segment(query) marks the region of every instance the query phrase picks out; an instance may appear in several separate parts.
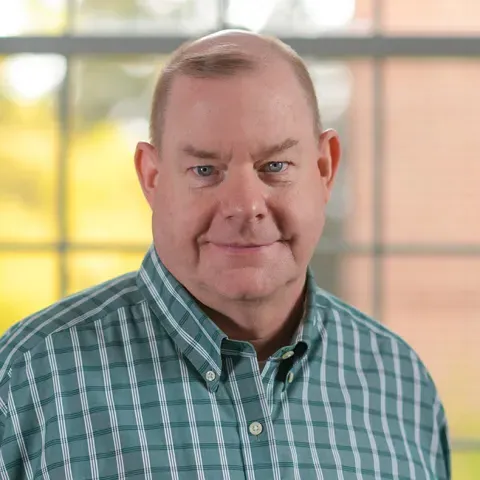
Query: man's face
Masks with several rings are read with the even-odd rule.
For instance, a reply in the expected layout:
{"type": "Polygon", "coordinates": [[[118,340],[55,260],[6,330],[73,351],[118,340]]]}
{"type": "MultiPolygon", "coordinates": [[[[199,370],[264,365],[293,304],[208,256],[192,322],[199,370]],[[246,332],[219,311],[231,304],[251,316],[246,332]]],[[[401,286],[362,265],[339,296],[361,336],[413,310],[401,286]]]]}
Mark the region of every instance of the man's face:
{"type": "MultiPolygon", "coordinates": [[[[232,300],[257,300],[277,294],[288,284],[302,279],[322,231],[325,217],[324,211],[337,161],[330,162],[328,137],[320,141],[314,134],[312,114],[300,86],[287,65],[280,65],[262,71],[218,79],[203,79],[181,76],[174,80],[167,106],[161,149],[158,153],[156,182],[150,202],[153,210],[154,243],[162,261],[178,280],[198,298],[220,297],[232,300]]],[[[335,134],[330,132],[325,135],[333,135],[333,143],[337,146],[335,134]]]]}

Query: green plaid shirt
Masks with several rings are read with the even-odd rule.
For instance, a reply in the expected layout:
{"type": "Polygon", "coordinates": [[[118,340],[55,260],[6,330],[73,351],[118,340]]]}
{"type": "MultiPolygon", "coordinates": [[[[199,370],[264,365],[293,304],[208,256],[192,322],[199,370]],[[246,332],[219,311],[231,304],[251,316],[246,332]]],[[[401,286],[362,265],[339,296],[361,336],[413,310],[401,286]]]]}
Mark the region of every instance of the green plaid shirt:
{"type": "Polygon", "coordinates": [[[306,316],[292,343],[275,352],[260,372],[254,349],[250,343],[231,340],[202,312],[192,298],[160,262],[153,246],[146,255],[141,269],[65,299],[13,326],[0,341],[0,479],[205,479],[256,480],[363,479],[450,479],[450,457],[445,414],[432,381],[417,355],[405,343],[390,331],[316,286],[309,272],[306,316]]]}

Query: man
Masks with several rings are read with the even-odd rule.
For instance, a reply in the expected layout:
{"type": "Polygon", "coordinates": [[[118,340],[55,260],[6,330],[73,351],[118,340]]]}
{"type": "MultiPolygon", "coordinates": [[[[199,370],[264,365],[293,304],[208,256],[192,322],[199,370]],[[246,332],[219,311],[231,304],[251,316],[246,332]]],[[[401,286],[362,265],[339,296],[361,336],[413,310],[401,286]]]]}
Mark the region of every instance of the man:
{"type": "Polygon", "coordinates": [[[156,87],[151,116],[151,144],[139,142],[134,159],[141,187],[153,213],[153,244],[139,270],[68,298],[10,328],[0,345],[1,478],[100,479],[134,478],[161,479],[446,479],[450,477],[448,436],[445,415],[432,380],[416,354],[392,332],[316,286],[307,266],[322,233],[325,212],[340,158],[339,138],[334,131],[322,129],[311,79],[298,56],[279,41],[240,31],[225,31],[199,39],[175,52],[156,87]]]}

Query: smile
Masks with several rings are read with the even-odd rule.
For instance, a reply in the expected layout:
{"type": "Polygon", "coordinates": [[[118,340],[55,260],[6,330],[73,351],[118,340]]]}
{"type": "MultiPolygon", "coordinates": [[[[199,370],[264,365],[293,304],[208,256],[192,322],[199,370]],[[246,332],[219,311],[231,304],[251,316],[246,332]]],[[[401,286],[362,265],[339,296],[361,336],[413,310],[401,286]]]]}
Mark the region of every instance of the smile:
{"type": "Polygon", "coordinates": [[[236,253],[254,253],[262,251],[275,244],[276,242],[264,244],[249,244],[229,243],[225,244],[221,243],[211,243],[212,246],[227,253],[235,254],[236,253]]]}

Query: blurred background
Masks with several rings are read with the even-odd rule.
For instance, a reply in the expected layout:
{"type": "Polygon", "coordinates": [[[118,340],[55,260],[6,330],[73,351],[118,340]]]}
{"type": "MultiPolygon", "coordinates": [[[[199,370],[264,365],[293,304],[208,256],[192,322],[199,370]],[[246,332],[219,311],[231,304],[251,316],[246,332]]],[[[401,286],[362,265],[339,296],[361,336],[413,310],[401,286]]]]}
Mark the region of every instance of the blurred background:
{"type": "Polygon", "coordinates": [[[453,445],[454,479],[480,479],[480,0],[0,0],[0,333],[25,316],[69,294],[138,267],[150,242],[150,213],[138,187],[133,165],[133,152],[137,140],[148,140],[148,116],[154,83],[167,56],[188,38],[231,26],[278,35],[306,59],[315,82],[325,125],[337,129],[342,138],[344,154],[324,236],[312,262],[319,284],[395,330],[415,348],[431,372],[447,409],[453,445]]]}

